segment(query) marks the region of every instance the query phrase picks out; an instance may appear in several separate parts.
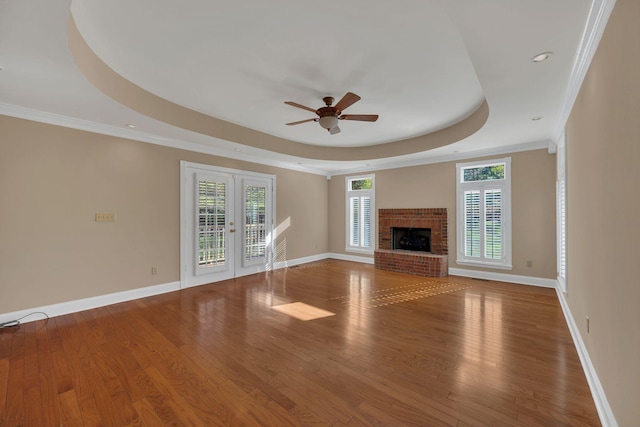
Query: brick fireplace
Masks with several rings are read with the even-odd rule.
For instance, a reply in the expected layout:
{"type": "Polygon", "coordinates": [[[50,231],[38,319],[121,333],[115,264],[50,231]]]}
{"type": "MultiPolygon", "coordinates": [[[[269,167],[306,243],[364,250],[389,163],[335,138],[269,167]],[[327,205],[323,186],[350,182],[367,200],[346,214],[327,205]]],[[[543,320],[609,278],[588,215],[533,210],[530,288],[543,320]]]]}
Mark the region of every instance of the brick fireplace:
{"type": "Polygon", "coordinates": [[[378,234],[379,242],[379,248],[374,252],[375,266],[379,269],[433,277],[442,277],[448,275],[448,251],[447,208],[412,208],[410,209],[378,209],[379,230],[378,234]],[[430,230],[430,252],[405,250],[394,248],[394,228],[430,230]]]}

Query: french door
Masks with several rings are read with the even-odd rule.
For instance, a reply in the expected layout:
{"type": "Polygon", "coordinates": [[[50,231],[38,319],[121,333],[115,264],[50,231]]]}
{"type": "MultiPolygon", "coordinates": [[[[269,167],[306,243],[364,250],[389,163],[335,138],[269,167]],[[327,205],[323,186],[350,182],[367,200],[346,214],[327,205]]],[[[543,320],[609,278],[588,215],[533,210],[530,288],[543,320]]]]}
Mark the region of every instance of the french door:
{"type": "Polygon", "coordinates": [[[181,287],[190,287],[268,270],[272,269],[273,255],[273,211],[275,178],[271,175],[260,174],[185,162],[181,162],[181,287]]]}

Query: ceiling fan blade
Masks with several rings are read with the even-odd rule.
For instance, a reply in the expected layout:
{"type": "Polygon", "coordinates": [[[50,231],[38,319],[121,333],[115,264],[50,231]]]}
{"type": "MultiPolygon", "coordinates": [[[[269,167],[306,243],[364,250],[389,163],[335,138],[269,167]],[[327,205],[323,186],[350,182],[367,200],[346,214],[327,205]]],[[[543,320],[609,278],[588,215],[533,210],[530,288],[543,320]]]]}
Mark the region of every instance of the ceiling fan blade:
{"type": "Polygon", "coordinates": [[[284,103],[288,105],[296,107],[312,112],[316,113],[316,109],[313,109],[297,103],[290,101],[285,101],[284,103]]]}
{"type": "Polygon", "coordinates": [[[312,121],[317,121],[316,117],[311,119],[308,119],[294,122],[286,123],[286,125],[295,125],[312,121]]]}
{"type": "Polygon", "coordinates": [[[329,130],[329,133],[332,135],[336,134],[341,132],[341,130],[337,124],[336,126],[335,126],[329,130]]]}
{"type": "Polygon", "coordinates": [[[378,119],[379,115],[364,115],[352,114],[348,114],[346,115],[342,115],[338,118],[341,120],[348,120],[365,121],[374,122],[378,119]]]}
{"type": "Polygon", "coordinates": [[[353,93],[349,92],[344,95],[344,96],[335,106],[334,108],[338,111],[342,111],[361,99],[358,95],[357,95],[353,93]]]}

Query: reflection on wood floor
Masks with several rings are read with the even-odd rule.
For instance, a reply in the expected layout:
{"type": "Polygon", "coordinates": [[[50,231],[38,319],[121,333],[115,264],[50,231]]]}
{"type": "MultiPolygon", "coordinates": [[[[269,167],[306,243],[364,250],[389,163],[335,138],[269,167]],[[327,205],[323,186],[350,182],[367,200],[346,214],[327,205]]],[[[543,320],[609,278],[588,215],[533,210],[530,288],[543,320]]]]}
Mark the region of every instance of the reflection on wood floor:
{"type": "Polygon", "coordinates": [[[392,426],[595,426],[600,424],[583,371],[554,290],[451,276],[435,279],[376,270],[370,265],[330,260],[231,280],[21,325],[0,331],[0,426],[160,425],[229,426],[239,425],[392,426]],[[271,307],[298,302],[297,310],[306,305],[333,314],[303,321],[271,307]]]}

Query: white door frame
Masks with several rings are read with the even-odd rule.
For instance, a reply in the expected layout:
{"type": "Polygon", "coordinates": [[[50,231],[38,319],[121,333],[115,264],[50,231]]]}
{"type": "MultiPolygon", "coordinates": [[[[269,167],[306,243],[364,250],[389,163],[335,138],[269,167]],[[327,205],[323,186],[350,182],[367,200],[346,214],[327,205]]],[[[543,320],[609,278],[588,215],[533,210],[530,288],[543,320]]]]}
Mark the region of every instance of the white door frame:
{"type": "Polygon", "coordinates": [[[275,239],[274,235],[275,225],[275,182],[276,176],[272,175],[195,163],[181,160],[180,165],[180,278],[181,288],[219,281],[272,269],[275,256],[275,239]],[[238,229],[237,233],[232,235],[237,242],[235,251],[230,251],[229,257],[238,258],[235,263],[231,260],[231,270],[217,274],[197,275],[191,272],[195,259],[193,244],[195,240],[191,237],[195,231],[189,226],[194,223],[188,219],[194,212],[194,195],[190,195],[190,190],[193,186],[188,184],[188,180],[193,180],[196,174],[208,174],[228,177],[232,190],[236,180],[238,189],[244,181],[253,179],[270,182],[270,188],[267,197],[271,206],[269,218],[266,225],[267,229],[266,250],[264,262],[249,266],[243,265],[240,248],[245,247],[239,236],[243,234],[241,228],[244,221],[241,217],[242,213],[242,202],[239,196],[230,210],[235,210],[235,218],[227,218],[227,229],[238,229]],[[231,227],[230,222],[235,223],[231,227]]]}

